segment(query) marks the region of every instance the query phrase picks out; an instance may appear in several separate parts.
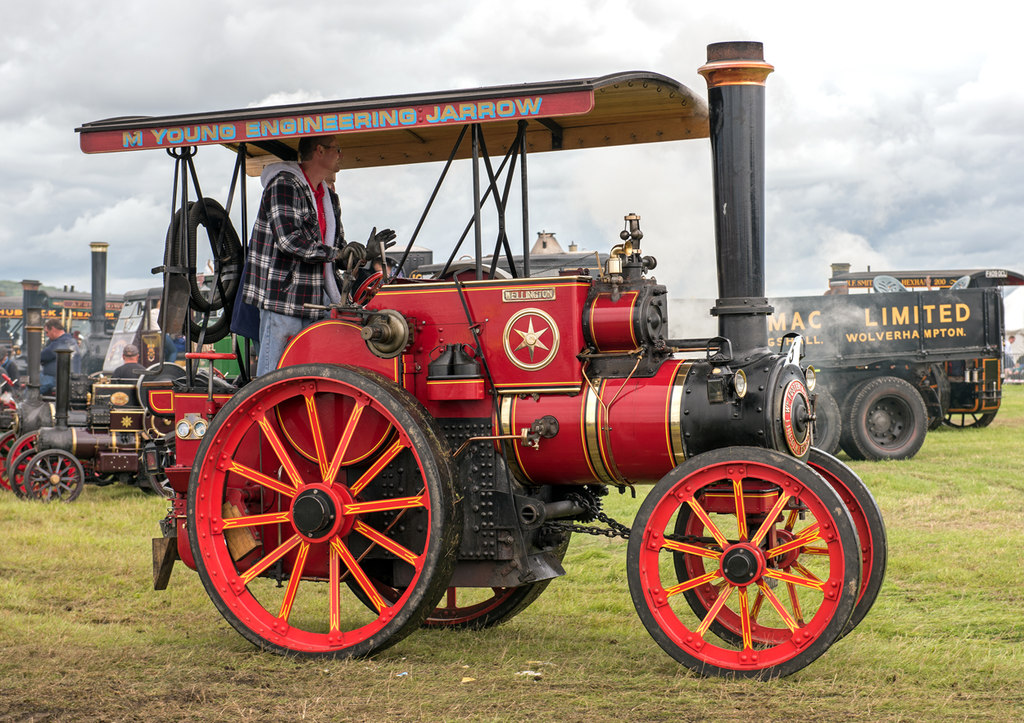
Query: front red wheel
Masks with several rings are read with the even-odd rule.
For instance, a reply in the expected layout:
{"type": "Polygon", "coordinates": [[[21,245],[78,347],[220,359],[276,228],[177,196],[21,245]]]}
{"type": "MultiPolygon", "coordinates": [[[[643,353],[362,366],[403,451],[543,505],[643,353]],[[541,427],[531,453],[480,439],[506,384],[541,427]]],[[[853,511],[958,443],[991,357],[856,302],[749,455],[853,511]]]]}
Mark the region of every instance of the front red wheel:
{"type": "Polygon", "coordinates": [[[217,414],[198,451],[189,490],[188,536],[200,576],[211,599],[231,625],[252,643],[275,652],[345,656],[368,655],[396,642],[419,626],[441,597],[452,570],[462,528],[461,513],[456,504],[450,453],[434,423],[410,395],[379,375],[347,367],[328,365],[301,365],[276,370],[245,387],[217,414]],[[394,600],[380,595],[376,581],[403,592],[394,600]]]}
{"type": "Polygon", "coordinates": [[[735,447],[708,452],[689,459],[658,482],[641,507],[631,531],[627,555],[627,575],[634,604],[643,623],[659,645],[674,658],[699,673],[751,677],[777,677],[791,674],[815,660],[841,635],[854,609],[859,589],[860,565],[857,534],[852,519],[838,496],[821,477],[800,461],[770,449],[735,447]]]}

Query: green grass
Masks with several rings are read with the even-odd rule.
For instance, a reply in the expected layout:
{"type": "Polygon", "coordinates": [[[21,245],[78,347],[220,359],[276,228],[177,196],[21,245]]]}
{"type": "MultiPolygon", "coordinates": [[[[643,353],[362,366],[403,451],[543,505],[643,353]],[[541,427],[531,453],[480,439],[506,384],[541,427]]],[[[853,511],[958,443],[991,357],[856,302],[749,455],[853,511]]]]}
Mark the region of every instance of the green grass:
{"type": "MultiPolygon", "coordinates": [[[[889,541],[888,574],[876,605],[859,627],[808,667],[787,679],[765,682],[699,679],[661,652],[638,620],[627,589],[623,541],[576,536],[566,558],[567,577],[554,582],[533,606],[503,626],[479,633],[421,630],[370,661],[299,660],[260,653],[233,631],[208,600],[196,575],[178,562],[167,591],[152,591],[150,545],[167,503],[124,486],[89,487],[76,503],[43,505],[0,493],[0,720],[536,720],[540,721],[747,720],[1013,720],[1024,710],[1024,586],[1021,581],[1024,540],[1024,387],[1006,388],[1003,408],[990,428],[933,431],[915,459],[903,462],[850,464],[871,488],[885,515],[889,541]]],[[[640,501],[612,493],[605,505],[610,515],[629,522],[640,501]]]]}

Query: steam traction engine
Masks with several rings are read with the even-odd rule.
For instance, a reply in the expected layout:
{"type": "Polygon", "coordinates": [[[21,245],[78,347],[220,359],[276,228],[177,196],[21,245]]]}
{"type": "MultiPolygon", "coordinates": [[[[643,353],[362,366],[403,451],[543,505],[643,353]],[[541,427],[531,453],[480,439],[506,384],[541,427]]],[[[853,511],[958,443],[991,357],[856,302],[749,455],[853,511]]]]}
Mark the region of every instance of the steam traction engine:
{"type": "MultiPolygon", "coordinates": [[[[501,623],[527,607],[562,570],[569,535],[599,517],[604,490],[654,484],[631,527],[609,521],[613,534],[628,538],[627,579],[638,614],[660,647],[700,674],[779,676],[801,669],[857,624],[874,602],[885,566],[885,535],[879,511],[861,481],[841,462],[812,448],[813,396],[795,337],[783,354],[768,350],[763,264],[763,84],[770,70],[757,43],[713,44],[702,73],[708,82],[717,218],[720,336],[704,340],[667,340],[665,289],[647,274],[656,263],[641,253],[641,219],[631,214],[600,278],[585,276],[496,279],[478,271],[477,279],[392,280],[363,305],[343,305],[293,338],[276,370],[228,394],[196,388],[175,393],[176,461],[164,471],[177,496],[153,552],[157,587],[165,586],[176,555],[197,572],[216,607],[239,633],[260,647],[283,653],[360,656],[389,647],[422,624],[474,628],[501,623]]],[[[588,80],[599,93],[639,85],[639,78],[588,80]]],[[[656,75],[663,98],[682,87],[656,75]]],[[[568,119],[542,124],[570,130],[568,119]]]]}

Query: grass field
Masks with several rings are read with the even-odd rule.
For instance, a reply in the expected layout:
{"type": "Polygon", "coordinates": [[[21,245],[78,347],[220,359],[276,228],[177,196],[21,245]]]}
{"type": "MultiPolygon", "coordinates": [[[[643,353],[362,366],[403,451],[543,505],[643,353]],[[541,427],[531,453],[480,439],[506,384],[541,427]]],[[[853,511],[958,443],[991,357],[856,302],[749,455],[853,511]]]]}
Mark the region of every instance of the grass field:
{"type": "MultiPolygon", "coordinates": [[[[1015,720],[1024,712],[1024,562],[1024,387],[1006,388],[1003,409],[989,428],[933,431],[915,460],[892,463],[850,463],[874,493],[885,515],[889,540],[888,574],[877,603],[859,627],[807,668],[787,679],[765,682],[697,678],[662,652],[637,619],[626,584],[623,541],[575,536],[566,559],[567,577],[554,582],[535,604],[507,624],[484,632],[420,630],[370,661],[296,660],[258,652],[225,622],[205,595],[197,575],[179,563],[165,592],[152,591],[150,545],[167,503],[123,486],[89,487],[76,503],[44,505],[0,495],[0,721],[120,720],[453,720],[620,721],[675,720],[1015,720]]],[[[612,494],[605,507],[612,516],[629,523],[640,501],[612,494]]]]}

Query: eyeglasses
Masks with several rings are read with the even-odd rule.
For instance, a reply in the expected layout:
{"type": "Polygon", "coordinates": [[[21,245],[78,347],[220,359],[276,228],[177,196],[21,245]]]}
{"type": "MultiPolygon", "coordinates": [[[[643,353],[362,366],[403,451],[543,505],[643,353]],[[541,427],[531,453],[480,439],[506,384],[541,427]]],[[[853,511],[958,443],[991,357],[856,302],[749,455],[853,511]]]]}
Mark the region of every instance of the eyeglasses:
{"type": "Polygon", "coordinates": [[[339,146],[333,145],[328,145],[320,144],[319,148],[320,147],[325,149],[329,151],[333,151],[340,155],[341,155],[343,151],[339,146]]]}

